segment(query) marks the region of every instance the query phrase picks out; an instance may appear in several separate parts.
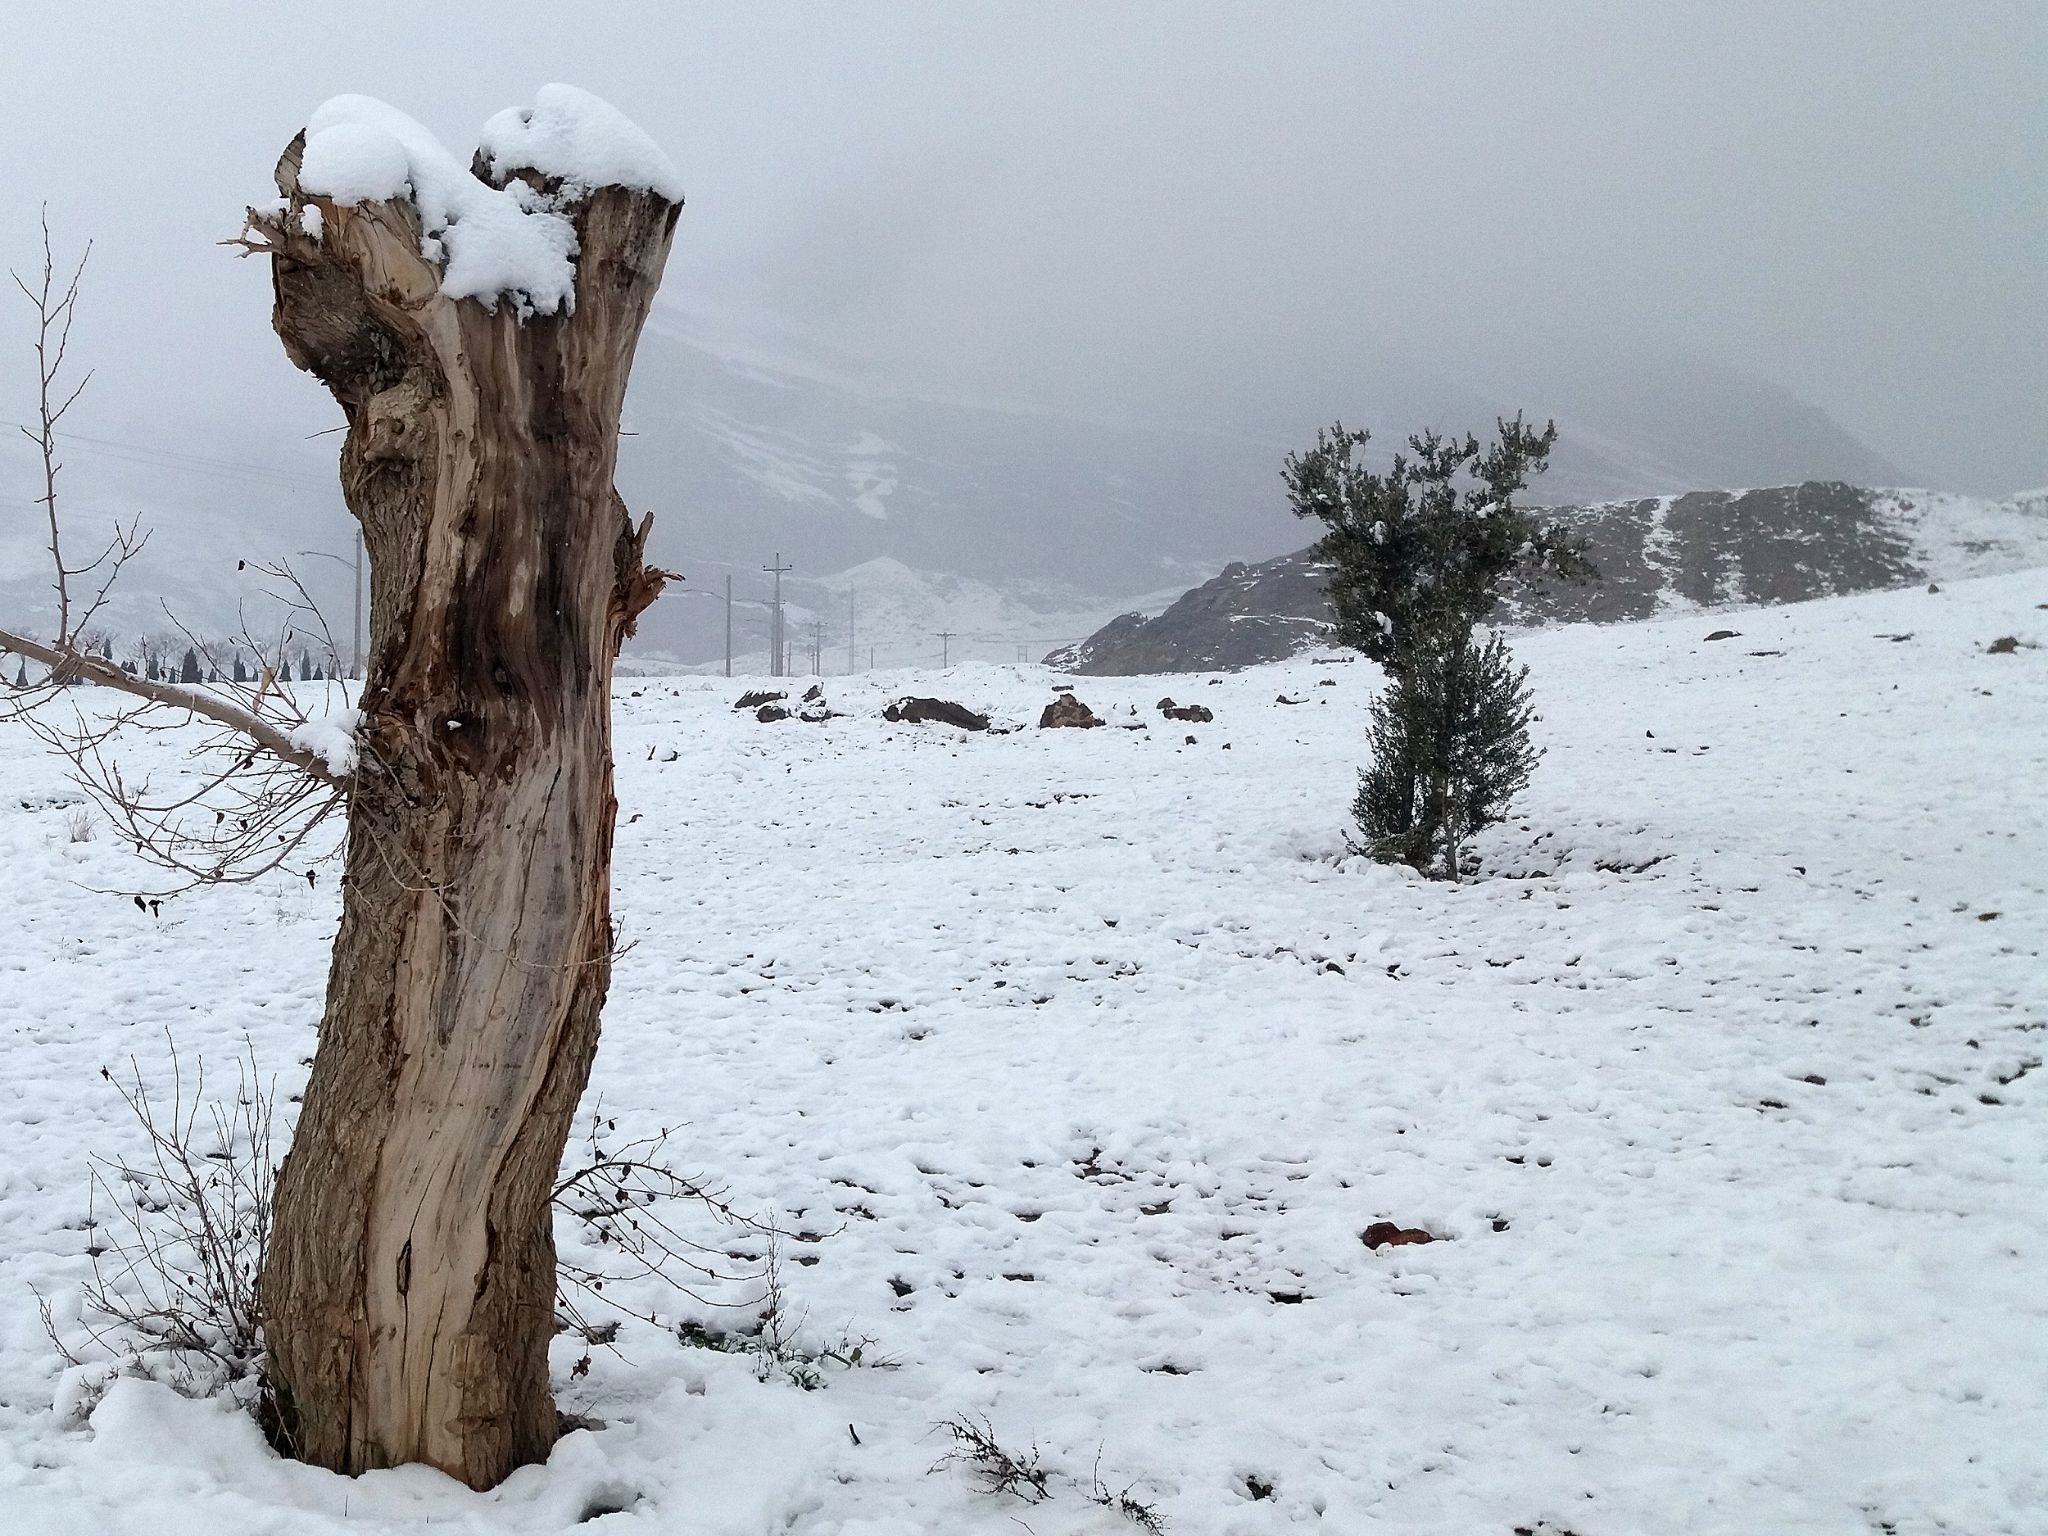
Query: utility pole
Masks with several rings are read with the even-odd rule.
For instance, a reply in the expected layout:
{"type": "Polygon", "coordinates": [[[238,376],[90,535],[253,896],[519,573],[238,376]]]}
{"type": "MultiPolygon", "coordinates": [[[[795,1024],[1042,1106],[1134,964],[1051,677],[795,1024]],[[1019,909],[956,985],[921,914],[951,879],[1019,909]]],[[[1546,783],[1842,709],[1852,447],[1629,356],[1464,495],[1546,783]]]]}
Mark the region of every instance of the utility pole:
{"type": "Polygon", "coordinates": [[[774,574],[774,591],[770,643],[772,676],[787,676],[787,659],[781,591],[781,576],[794,567],[782,564],[779,551],[774,554],[774,564],[763,569],[774,574]]]}
{"type": "Polygon", "coordinates": [[[725,577],[725,648],[724,675],[729,679],[732,674],[732,576],[729,571],[725,577]]]}
{"type": "MultiPolygon", "coordinates": [[[[352,566],[353,574],[352,646],[351,671],[355,677],[362,678],[366,659],[364,651],[362,589],[365,552],[361,529],[358,525],[352,566]]],[[[352,565],[347,558],[324,551],[304,550],[301,555],[329,559],[344,565],[352,565]]],[[[340,658],[336,654],[330,637],[328,649],[331,667],[340,671],[340,658]]]]}
{"type": "Polygon", "coordinates": [[[955,637],[955,632],[938,632],[937,637],[942,640],[942,670],[949,665],[949,647],[950,639],[955,637]]]}
{"type": "Polygon", "coordinates": [[[814,619],[811,653],[811,669],[814,676],[822,677],[822,619],[814,619]]]}

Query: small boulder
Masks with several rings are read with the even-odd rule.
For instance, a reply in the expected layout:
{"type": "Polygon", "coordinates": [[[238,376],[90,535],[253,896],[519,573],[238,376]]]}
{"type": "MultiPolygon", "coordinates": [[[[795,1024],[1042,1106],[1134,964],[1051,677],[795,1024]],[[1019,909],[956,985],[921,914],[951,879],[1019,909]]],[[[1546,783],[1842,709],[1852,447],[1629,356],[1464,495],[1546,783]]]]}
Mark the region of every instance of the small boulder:
{"type": "Polygon", "coordinates": [[[781,691],[756,690],[745,693],[734,703],[734,710],[753,710],[786,698],[786,693],[781,691]]]}
{"type": "Polygon", "coordinates": [[[892,723],[945,723],[968,731],[984,731],[990,727],[989,717],[970,710],[954,702],[929,697],[904,697],[888,705],[883,712],[884,719],[892,723]]]}
{"type": "Polygon", "coordinates": [[[802,696],[802,703],[824,703],[824,691],[821,683],[814,683],[802,696]]]}
{"type": "Polygon", "coordinates": [[[1171,698],[1161,699],[1158,708],[1168,718],[1187,722],[1208,723],[1214,720],[1213,712],[1204,705],[1177,706],[1171,698]]]}
{"type": "Polygon", "coordinates": [[[1104,722],[1070,692],[1062,692],[1042,713],[1039,722],[1040,728],[1071,727],[1088,728],[1101,726],[1104,722]]]}
{"type": "Polygon", "coordinates": [[[1361,1238],[1367,1247],[1377,1250],[1382,1247],[1430,1243],[1436,1240],[1433,1234],[1423,1229],[1403,1228],[1391,1221],[1380,1221],[1367,1226],[1361,1238]]]}
{"type": "Polygon", "coordinates": [[[771,702],[762,704],[755,715],[761,723],[773,723],[790,718],[790,711],[779,704],[771,702]]]}
{"type": "Polygon", "coordinates": [[[1706,642],[1716,642],[1738,637],[1739,632],[1725,629],[1712,632],[1705,637],[1706,642]]]}
{"type": "Polygon", "coordinates": [[[1988,654],[1996,655],[2015,654],[2020,644],[2016,636],[2006,635],[1998,638],[1991,642],[1988,648],[1988,654]]]}

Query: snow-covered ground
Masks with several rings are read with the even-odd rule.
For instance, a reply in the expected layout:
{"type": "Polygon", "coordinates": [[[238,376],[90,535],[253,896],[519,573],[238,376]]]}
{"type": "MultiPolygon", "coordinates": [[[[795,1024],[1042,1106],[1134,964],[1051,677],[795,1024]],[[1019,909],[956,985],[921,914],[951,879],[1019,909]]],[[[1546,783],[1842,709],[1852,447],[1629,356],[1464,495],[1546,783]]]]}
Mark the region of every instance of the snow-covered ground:
{"type": "MultiPolygon", "coordinates": [[[[1050,695],[1044,669],[992,665],[834,681],[831,723],[764,725],[729,708],[738,680],[635,680],[621,686],[617,913],[626,933],[592,1092],[625,1133],[678,1125],[684,1160],[784,1227],[784,1282],[817,1341],[867,1334],[894,1368],[830,1368],[814,1393],[636,1324],[580,1378],[560,1342],[561,1403],[607,1422],[485,1496],[417,1468],[348,1481],[272,1458],[248,1420],[141,1381],[118,1384],[86,1426],[66,1427],[31,1283],[66,1306],[84,1271],[85,1157],[137,1148],[100,1065],[165,1069],[164,1032],[224,1068],[244,1038],[290,1085],[312,1047],[335,908],[332,878],[203,892],[147,913],[119,894],[144,876],[107,837],[69,841],[60,770],[17,731],[0,739],[0,1526],[28,1533],[554,1532],[559,1530],[812,1536],[1058,1536],[1137,1529],[1068,1482],[1127,1488],[1178,1533],[2042,1533],[2048,1518],[2048,648],[2048,570],[1786,608],[1524,635],[1549,751],[1517,823],[1483,839],[1489,878],[1451,888],[1344,858],[1342,832],[1374,672],[1304,659],[1223,679],[1083,679],[1080,695],[1121,729],[972,736],[878,719],[893,693],[936,692],[1028,724],[1050,695]],[[966,1413],[1057,1473],[1037,1507],[978,1491],[933,1424],[966,1413]],[[1360,1234],[1383,1219],[1434,1233],[1432,1244],[1367,1249],[1360,1234]],[[1214,725],[1177,726],[1153,709],[1162,693],[1212,707],[1214,725]]],[[[723,1328],[745,1319],[646,1288],[626,1299],[723,1328]]],[[[764,1245],[691,1218],[745,1272],[764,1245]]],[[[746,1304],[760,1287],[739,1278],[712,1297],[746,1304]]]]}

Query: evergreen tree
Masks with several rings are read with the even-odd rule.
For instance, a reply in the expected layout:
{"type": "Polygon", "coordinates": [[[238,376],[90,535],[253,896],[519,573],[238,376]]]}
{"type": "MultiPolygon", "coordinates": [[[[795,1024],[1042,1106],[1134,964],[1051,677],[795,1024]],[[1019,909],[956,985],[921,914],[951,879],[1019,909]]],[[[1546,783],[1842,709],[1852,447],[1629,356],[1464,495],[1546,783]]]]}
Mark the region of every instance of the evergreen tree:
{"type": "Polygon", "coordinates": [[[202,680],[202,674],[196,650],[188,647],[184,655],[179,674],[179,683],[186,685],[198,685],[202,680]]]}
{"type": "Polygon", "coordinates": [[[1415,655],[1372,705],[1368,737],[1373,761],[1362,773],[1352,813],[1365,837],[1361,849],[1381,861],[1406,863],[1453,880],[1458,879],[1464,846],[1474,833],[1505,818],[1510,802],[1526,787],[1541,754],[1528,735],[1534,714],[1525,667],[1516,667],[1501,636],[1494,632],[1480,645],[1468,638],[1415,655]]]}
{"type": "Polygon", "coordinates": [[[1336,639],[1376,660],[1387,673],[1388,689],[1375,704],[1369,738],[1373,753],[1352,809],[1372,856],[1457,878],[1463,846],[1473,832],[1502,818],[1512,797],[1525,787],[1538,755],[1527,734],[1533,716],[1525,683],[1497,634],[1475,646],[1473,629],[1496,605],[1509,578],[1518,574],[1578,581],[1598,579],[1583,542],[1559,522],[1543,523],[1515,499],[1543,469],[1557,436],[1554,422],[1538,433],[1519,417],[1497,421],[1498,439],[1484,450],[1476,438],[1417,433],[1382,474],[1363,463],[1370,433],[1335,425],[1306,453],[1289,455],[1283,472],[1294,511],[1326,525],[1315,552],[1329,567],[1328,591],[1336,617],[1336,639]]]}
{"type": "Polygon", "coordinates": [[[232,681],[237,684],[246,684],[249,680],[247,672],[240,654],[236,651],[233,658],[232,681]]]}
{"type": "Polygon", "coordinates": [[[1484,451],[1475,437],[1449,438],[1432,431],[1412,436],[1383,475],[1362,462],[1371,433],[1338,426],[1320,433],[1312,451],[1288,456],[1283,473],[1295,515],[1320,519],[1327,529],[1315,549],[1331,569],[1328,591],[1337,618],[1337,642],[1361,650],[1393,675],[1403,670],[1411,651],[1464,638],[1492,610],[1510,574],[1548,574],[1571,581],[1594,577],[1584,546],[1562,523],[1542,523],[1514,499],[1544,467],[1557,434],[1554,422],[1538,433],[1517,418],[1497,423],[1499,439],[1484,451]]]}

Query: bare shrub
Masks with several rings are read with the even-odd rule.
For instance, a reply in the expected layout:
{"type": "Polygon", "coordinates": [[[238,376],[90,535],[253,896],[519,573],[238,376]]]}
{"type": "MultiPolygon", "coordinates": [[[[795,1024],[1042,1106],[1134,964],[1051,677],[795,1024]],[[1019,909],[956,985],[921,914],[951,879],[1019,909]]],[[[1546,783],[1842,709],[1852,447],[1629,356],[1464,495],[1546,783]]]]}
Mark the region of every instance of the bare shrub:
{"type": "Polygon", "coordinates": [[[1120,1514],[1148,1536],[1164,1536],[1166,1524],[1156,1507],[1133,1497],[1135,1482],[1113,1493],[1100,1475],[1100,1453],[1091,1476],[1090,1485],[1084,1490],[1091,1502],[1120,1514]]]}
{"type": "MultiPolygon", "coordinates": [[[[126,1082],[101,1069],[144,1133],[145,1155],[136,1160],[94,1157],[90,1173],[86,1225],[92,1276],[80,1293],[80,1342],[67,1342],[47,1299],[42,1302],[43,1324],[66,1363],[161,1379],[194,1397],[229,1392],[251,1407],[259,1405],[264,1343],[259,1279],[270,1234],[274,1178],[272,1138],[289,1130],[275,1124],[276,1083],[260,1076],[252,1047],[237,1064],[237,1088],[231,1102],[207,1101],[203,1060],[188,1087],[174,1042],[169,1103],[152,1094],[132,1057],[126,1082]]],[[[750,1355],[761,1381],[779,1373],[807,1391],[823,1387],[825,1366],[890,1365],[871,1357],[872,1340],[847,1334],[828,1344],[808,1342],[807,1314],[792,1307],[783,1284],[778,1229],[736,1210],[723,1191],[677,1170],[667,1158],[670,1130],[622,1143],[612,1140],[618,1121],[595,1111],[579,1162],[554,1185],[553,1202],[608,1259],[559,1258],[557,1323],[592,1347],[614,1348],[625,1319],[664,1329],[685,1345],[750,1355]],[[727,1332],[641,1310],[622,1298],[620,1288],[649,1278],[698,1307],[756,1306],[751,1325],[727,1332]],[[767,1257],[758,1273],[733,1273],[720,1266],[726,1255],[682,1230],[684,1206],[768,1239],[767,1257]],[[751,1280],[763,1286],[757,1303],[720,1303],[699,1290],[751,1280]]],[[[592,1363],[587,1351],[571,1372],[581,1377],[592,1363]]]]}
{"type": "Polygon", "coordinates": [[[964,1466],[987,1494],[1013,1496],[1033,1506],[1052,1498],[1054,1479],[1079,1491],[1093,1503],[1119,1514],[1148,1536],[1165,1536],[1166,1522],[1155,1507],[1134,1497],[1135,1481],[1116,1492],[1102,1479],[1100,1452],[1088,1482],[1046,1466],[1035,1440],[1027,1452],[1016,1452],[999,1443],[987,1416],[961,1413],[936,1425],[950,1436],[953,1444],[929,1469],[932,1474],[952,1465],[964,1466]]]}
{"type": "Polygon", "coordinates": [[[88,807],[81,805],[67,811],[64,822],[68,842],[74,844],[86,843],[93,840],[97,829],[96,821],[88,807]]]}
{"type": "Polygon", "coordinates": [[[619,1298],[620,1286],[650,1278],[700,1306],[716,1306],[697,1287],[740,1279],[719,1267],[725,1254],[690,1237],[677,1225],[682,1204],[710,1214],[717,1223],[757,1232],[771,1230],[734,1208],[723,1190],[677,1170],[666,1154],[672,1130],[616,1143],[617,1119],[604,1114],[601,1103],[593,1114],[577,1166],[560,1177],[551,1194],[555,1209],[580,1223],[585,1236],[609,1257],[595,1262],[557,1256],[559,1323],[592,1344],[611,1345],[624,1317],[666,1328],[674,1325],[653,1311],[641,1311],[619,1298]],[[612,1312],[612,1318],[592,1318],[592,1312],[612,1312]]]}
{"type": "Polygon", "coordinates": [[[874,1339],[846,1331],[830,1341],[813,1337],[808,1328],[808,1310],[792,1306],[782,1279],[780,1232],[757,1226],[770,1240],[760,1276],[763,1288],[752,1326],[727,1332],[689,1320],[676,1328],[678,1340],[687,1346],[752,1357],[756,1379],[765,1383],[778,1373],[801,1390],[816,1391],[827,1385],[826,1367],[894,1369],[896,1361],[872,1355],[874,1339]]]}
{"type": "MultiPolygon", "coordinates": [[[[144,1152],[135,1160],[94,1155],[89,1175],[87,1227],[91,1277],[82,1290],[79,1322],[86,1339],[118,1373],[149,1374],[193,1396],[228,1391],[251,1401],[263,1358],[258,1281],[269,1237],[275,1167],[272,1157],[276,1089],[258,1070],[252,1046],[236,1063],[237,1086],[231,1101],[207,1100],[205,1061],[197,1058],[189,1087],[174,1042],[168,1103],[151,1092],[132,1056],[126,1082],[101,1069],[144,1133],[144,1152]]],[[[87,1363],[62,1338],[46,1301],[43,1321],[63,1358],[75,1365],[87,1363]]]]}
{"type": "Polygon", "coordinates": [[[989,1419],[964,1413],[943,1421],[937,1427],[949,1433],[953,1446],[934,1463],[931,1472],[956,1464],[966,1466],[987,1493],[1012,1495],[1031,1505],[1050,1499],[1050,1471],[1043,1466],[1036,1442],[1024,1454],[1013,1453],[998,1442],[989,1419]]]}

